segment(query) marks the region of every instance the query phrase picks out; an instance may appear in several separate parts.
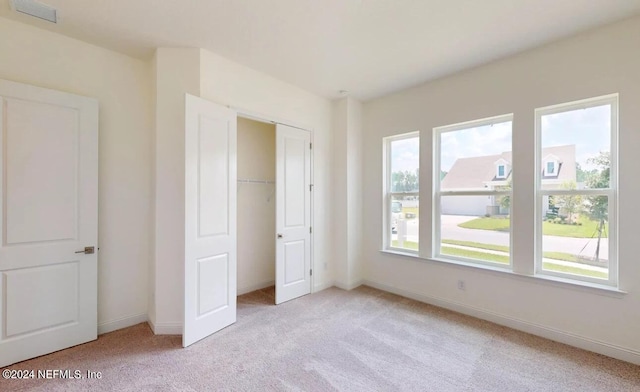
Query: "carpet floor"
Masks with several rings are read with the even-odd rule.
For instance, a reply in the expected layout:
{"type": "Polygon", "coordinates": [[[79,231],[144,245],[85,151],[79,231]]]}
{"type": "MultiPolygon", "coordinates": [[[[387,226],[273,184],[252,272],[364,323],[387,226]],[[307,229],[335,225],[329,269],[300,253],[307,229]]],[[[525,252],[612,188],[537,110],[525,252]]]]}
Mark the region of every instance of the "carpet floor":
{"type": "Polygon", "coordinates": [[[102,379],[46,380],[0,380],[0,391],[345,391],[640,391],[640,367],[459,314],[367,287],[362,287],[349,292],[333,288],[274,307],[274,289],[261,290],[238,297],[238,318],[235,324],[185,349],[181,348],[181,336],[154,336],[146,323],[102,335],[96,341],[13,365],[8,369],[33,370],[62,369],[101,372],[102,379]]]}

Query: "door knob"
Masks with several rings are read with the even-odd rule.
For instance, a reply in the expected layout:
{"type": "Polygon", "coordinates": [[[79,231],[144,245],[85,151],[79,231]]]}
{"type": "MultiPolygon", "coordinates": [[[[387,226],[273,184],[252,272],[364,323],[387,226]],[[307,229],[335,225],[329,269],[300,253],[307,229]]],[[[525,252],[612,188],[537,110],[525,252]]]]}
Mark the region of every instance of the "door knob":
{"type": "Polygon", "coordinates": [[[85,247],[84,250],[74,252],[77,254],[83,253],[84,254],[94,254],[95,252],[95,248],[92,246],[88,247],[85,247]]]}
{"type": "Polygon", "coordinates": [[[279,233],[277,235],[278,240],[279,239],[283,238],[283,234],[279,233]]]}

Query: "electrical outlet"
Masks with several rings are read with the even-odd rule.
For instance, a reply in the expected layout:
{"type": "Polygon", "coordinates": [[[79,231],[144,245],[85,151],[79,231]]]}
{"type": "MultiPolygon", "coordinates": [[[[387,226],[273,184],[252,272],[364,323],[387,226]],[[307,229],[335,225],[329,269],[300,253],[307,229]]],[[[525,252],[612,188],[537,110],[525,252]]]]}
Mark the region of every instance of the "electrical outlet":
{"type": "Polygon", "coordinates": [[[466,290],[466,285],[464,280],[458,280],[457,284],[457,288],[460,290],[466,290]]]}

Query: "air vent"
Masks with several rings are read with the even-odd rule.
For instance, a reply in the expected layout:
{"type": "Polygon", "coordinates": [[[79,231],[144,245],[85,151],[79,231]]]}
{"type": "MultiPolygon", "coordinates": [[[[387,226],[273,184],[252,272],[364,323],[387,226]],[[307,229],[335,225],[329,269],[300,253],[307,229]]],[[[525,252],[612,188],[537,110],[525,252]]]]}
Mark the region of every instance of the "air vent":
{"type": "Polygon", "coordinates": [[[44,20],[54,23],[58,23],[57,10],[47,5],[31,0],[11,0],[12,9],[18,12],[25,14],[44,20]]]}

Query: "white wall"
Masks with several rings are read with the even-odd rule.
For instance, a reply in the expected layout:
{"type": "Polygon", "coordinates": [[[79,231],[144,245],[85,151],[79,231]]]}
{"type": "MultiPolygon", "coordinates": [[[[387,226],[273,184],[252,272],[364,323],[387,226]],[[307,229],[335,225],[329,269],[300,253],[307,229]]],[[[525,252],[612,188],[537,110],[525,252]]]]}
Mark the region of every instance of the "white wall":
{"type": "Polygon", "coordinates": [[[206,50],[201,50],[201,96],[205,99],[233,107],[240,111],[253,113],[265,118],[313,130],[313,174],[314,192],[313,237],[312,250],[314,291],[333,285],[332,266],[333,225],[332,218],[332,179],[331,160],[333,156],[333,149],[331,127],[331,102],[325,99],[259,72],[233,62],[206,50]]]}
{"type": "MultiPolygon", "coordinates": [[[[365,130],[364,147],[364,259],[366,263],[366,279],[373,285],[610,355],[640,363],[640,340],[637,333],[640,329],[640,258],[637,246],[637,226],[640,219],[640,183],[636,177],[640,147],[640,54],[637,46],[640,35],[640,18],[635,18],[583,34],[478,68],[366,103],[364,107],[365,130]],[[435,127],[514,112],[513,151],[526,165],[514,165],[514,207],[512,212],[514,269],[519,275],[491,271],[381,253],[382,223],[382,137],[414,130],[421,130],[421,184],[431,184],[431,129],[435,127]],[[534,108],[608,94],[620,93],[620,121],[619,252],[620,286],[628,294],[616,294],[528,277],[533,273],[534,199],[534,108]],[[456,290],[457,279],[466,280],[467,291],[456,290]]],[[[422,239],[430,238],[430,205],[428,188],[421,200],[422,239]]]]}
{"type": "Polygon", "coordinates": [[[362,245],[363,237],[362,233],[363,213],[362,205],[363,199],[363,155],[362,150],[363,138],[362,115],[362,103],[352,98],[349,98],[347,112],[348,117],[347,152],[347,180],[348,192],[347,196],[348,206],[348,219],[347,242],[350,244],[347,257],[348,263],[348,273],[347,288],[352,288],[360,285],[364,276],[362,253],[362,245]]]}
{"type": "Polygon", "coordinates": [[[159,334],[172,333],[181,333],[184,292],[184,193],[185,175],[184,163],[185,92],[198,97],[200,77],[199,72],[200,50],[187,48],[158,48],[154,58],[155,79],[155,184],[155,211],[153,275],[155,281],[151,282],[149,320],[155,333],[159,334]]]}
{"type": "MultiPolygon", "coordinates": [[[[275,184],[239,183],[237,194],[237,238],[238,242],[237,257],[237,289],[239,295],[274,285],[275,277],[275,244],[276,240],[275,219],[275,184]]],[[[247,179],[275,181],[276,173],[276,154],[275,125],[250,120],[238,117],[237,130],[238,139],[237,170],[238,179],[247,179]]]]}
{"type": "Polygon", "coordinates": [[[99,102],[99,213],[98,314],[99,333],[146,320],[147,310],[147,269],[150,251],[151,187],[151,148],[152,128],[151,67],[147,63],[73,39],[19,23],[0,18],[0,78],[96,98],[99,102]]]}
{"type": "Polygon", "coordinates": [[[333,155],[334,185],[333,193],[334,211],[333,225],[334,241],[334,258],[336,262],[335,285],[344,289],[351,289],[361,284],[363,277],[363,270],[361,253],[362,247],[362,147],[362,104],[353,98],[349,97],[334,101],[333,106],[333,122],[334,144],[333,155]]]}

